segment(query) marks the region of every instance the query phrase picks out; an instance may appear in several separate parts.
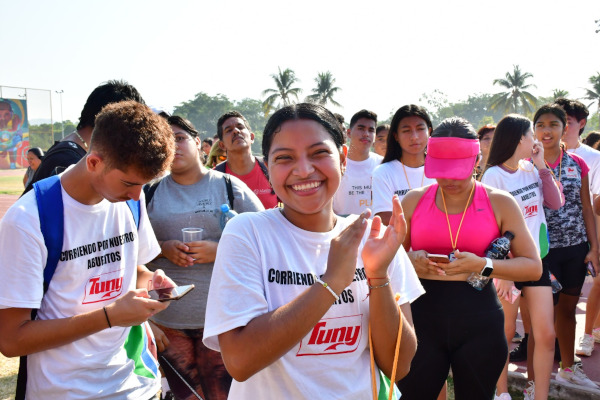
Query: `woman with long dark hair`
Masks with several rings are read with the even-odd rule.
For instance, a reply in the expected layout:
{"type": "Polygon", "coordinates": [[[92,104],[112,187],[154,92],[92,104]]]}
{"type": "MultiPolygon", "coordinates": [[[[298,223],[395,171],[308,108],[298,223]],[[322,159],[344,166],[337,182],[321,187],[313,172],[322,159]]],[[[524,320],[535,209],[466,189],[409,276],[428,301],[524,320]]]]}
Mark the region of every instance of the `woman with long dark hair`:
{"type": "Polygon", "coordinates": [[[481,277],[520,280],[537,280],[541,275],[542,265],[519,208],[513,197],[506,193],[483,185],[472,178],[480,153],[476,132],[466,120],[454,117],[443,121],[433,132],[428,141],[428,153],[425,162],[425,176],[436,179],[436,183],[409,192],[402,202],[407,224],[407,232],[404,247],[411,250],[409,255],[426,293],[412,304],[414,323],[419,345],[408,375],[398,385],[405,399],[436,399],[452,367],[456,399],[493,399],[496,384],[506,360],[508,349],[503,329],[503,312],[492,284],[483,285],[480,291],[466,281],[473,274],[481,277]],[[487,258],[485,253],[490,243],[508,231],[514,235],[510,249],[514,258],[504,260],[487,258]],[[453,258],[451,262],[442,263],[442,257],[453,258]]]}
{"type": "Polygon", "coordinates": [[[576,308],[587,271],[586,263],[591,262],[598,273],[598,252],[595,222],[590,197],[588,178],[589,168],[583,159],[576,155],[567,153],[561,144],[561,139],[566,130],[567,118],[565,111],[558,104],[547,104],[537,110],[534,117],[534,133],[543,146],[545,163],[563,189],[565,204],[557,210],[544,207],[550,240],[550,251],[543,261],[562,286],[562,290],[555,295],[555,329],[561,356],[561,366],[556,377],[557,381],[597,388],[596,384],[587,377],[579,365],[574,363],[575,331],[576,322],[575,317],[576,308]]]}
{"type": "Polygon", "coordinates": [[[363,212],[360,216],[340,217],[333,212],[333,197],[339,186],[345,161],[343,132],[334,115],[321,105],[303,103],[284,107],[271,116],[264,129],[262,148],[272,186],[284,207],[238,216],[229,222],[222,237],[209,293],[204,341],[208,347],[219,350],[233,378],[230,399],[368,399],[389,392],[379,372],[390,378],[396,370],[398,379],[406,374],[416,346],[409,303],[423,292],[404,250],[400,249],[406,229],[399,200],[395,197],[392,217],[386,230],[378,216],[369,221],[370,211],[363,212]]]}
{"type": "Polygon", "coordinates": [[[434,180],[426,177],[424,172],[425,152],[429,135],[432,130],[432,123],[425,109],[416,105],[405,105],[397,110],[392,119],[387,140],[386,154],[381,164],[374,170],[372,179],[373,207],[373,213],[380,216],[384,224],[387,224],[392,212],[392,198],[396,193],[401,201],[409,190],[432,184],[434,180]]]}
{"type": "MultiPolygon", "coordinates": [[[[497,125],[488,155],[487,166],[481,179],[482,183],[511,193],[517,202],[542,260],[548,254],[549,246],[547,225],[543,207],[546,206],[555,210],[561,207],[563,199],[559,188],[544,160],[544,149],[541,143],[534,141],[532,123],[529,119],[521,115],[511,114],[503,118],[497,125]]],[[[540,279],[536,281],[518,282],[502,279],[495,280],[497,293],[502,305],[505,317],[505,332],[507,341],[512,339],[515,331],[519,302],[513,292],[515,285],[518,290],[522,290],[523,300],[527,302],[530,313],[532,334],[528,335],[528,347],[533,349],[533,360],[528,357],[528,377],[530,382],[525,393],[525,400],[546,399],[548,395],[554,352],[555,333],[553,323],[553,309],[550,273],[546,265],[540,279]]],[[[508,393],[508,359],[497,385],[497,400],[511,399],[508,393]]]]}

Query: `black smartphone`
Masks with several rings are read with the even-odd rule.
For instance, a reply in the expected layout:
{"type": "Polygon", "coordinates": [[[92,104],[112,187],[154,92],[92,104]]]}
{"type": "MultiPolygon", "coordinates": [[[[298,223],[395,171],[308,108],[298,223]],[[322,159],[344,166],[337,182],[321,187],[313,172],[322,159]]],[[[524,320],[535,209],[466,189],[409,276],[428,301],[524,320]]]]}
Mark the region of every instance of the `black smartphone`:
{"type": "Polygon", "coordinates": [[[180,299],[195,288],[195,285],[191,284],[192,285],[185,285],[173,287],[156,289],[148,292],[151,299],[156,300],[160,302],[171,301],[175,301],[180,299]]]}

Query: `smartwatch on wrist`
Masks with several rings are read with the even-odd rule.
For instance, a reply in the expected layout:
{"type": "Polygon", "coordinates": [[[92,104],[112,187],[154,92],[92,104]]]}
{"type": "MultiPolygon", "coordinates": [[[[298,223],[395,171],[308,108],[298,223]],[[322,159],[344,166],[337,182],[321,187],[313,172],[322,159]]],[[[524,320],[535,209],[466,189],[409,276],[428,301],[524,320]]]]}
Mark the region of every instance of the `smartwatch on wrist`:
{"type": "Polygon", "coordinates": [[[491,258],[485,257],[486,264],[485,265],[482,270],[481,269],[480,275],[485,277],[489,277],[493,271],[493,266],[491,258]]]}

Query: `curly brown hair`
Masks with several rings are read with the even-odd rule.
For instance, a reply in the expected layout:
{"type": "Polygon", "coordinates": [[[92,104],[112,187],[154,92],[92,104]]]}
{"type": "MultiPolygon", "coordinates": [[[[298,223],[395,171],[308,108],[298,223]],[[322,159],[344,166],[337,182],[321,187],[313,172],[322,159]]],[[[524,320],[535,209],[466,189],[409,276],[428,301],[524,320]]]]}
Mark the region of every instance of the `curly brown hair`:
{"type": "Polygon", "coordinates": [[[165,171],[170,165],[174,157],[175,145],[173,132],[166,120],[155,113],[147,106],[131,100],[106,105],[96,117],[89,151],[94,150],[100,154],[110,170],[114,168],[124,171],[133,168],[147,179],[152,179],[165,171]]]}

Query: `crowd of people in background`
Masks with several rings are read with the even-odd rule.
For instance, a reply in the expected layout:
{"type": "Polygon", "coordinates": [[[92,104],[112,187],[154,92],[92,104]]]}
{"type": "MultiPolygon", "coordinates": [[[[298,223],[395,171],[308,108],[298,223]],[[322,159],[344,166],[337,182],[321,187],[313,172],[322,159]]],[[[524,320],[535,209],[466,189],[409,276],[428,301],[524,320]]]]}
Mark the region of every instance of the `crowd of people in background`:
{"type": "Polygon", "coordinates": [[[589,112],[581,102],[562,98],[538,108],[532,118],[515,114],[479,128],[457,115],[434,126],[426,109],[413,103],[399,107],[388,124],[378,125],[378,116],[367,108],[354,113],[347,127],[343,116],[311,102],[284,106],[270,117],[263,131],[261,157],[251,152],[256,137],[244,115],[234,109],[222,115],[215,126],[216,135],[204,138],[186,118],[149,109],[135,88],[123,81],[109,81],[90,93],[76,130],[47,150],[29,148],[23,195],[0,222],[0,242],[5,249],[0,256],[0,351],[9,357],[22,356],[17,398],[106,399],[273,399],[364,398],[445,399],[447,376],[452,373],[456,399],[508,399],[508,365],[518,351],[528,360],[525,399],[548,399],[554,359],[560,360],[556,382],[598,388],[585,374],[580,357],[590,356],[600,337],[600,278],[595,277],[587,303],[584,337],[575,338],[575,311],[587,275],[600,273],[600,132],[591,132],[582,140],[589,112]],[[195,289],[181,299],[163,302],[150,297],[149,291],[193,284],[195,289]],[[509,354],[519,309],[525,329],[523,341],[509,354]],[[200,227],[203,237],[186,242],[181,229],[200,227]],[[501,257],[494,251],[503,237],[511,246],[501,257]]]}

